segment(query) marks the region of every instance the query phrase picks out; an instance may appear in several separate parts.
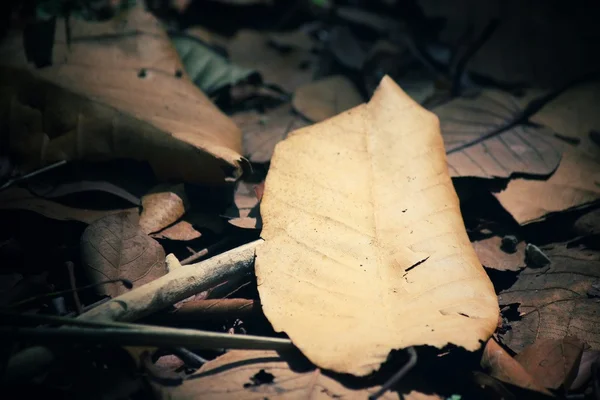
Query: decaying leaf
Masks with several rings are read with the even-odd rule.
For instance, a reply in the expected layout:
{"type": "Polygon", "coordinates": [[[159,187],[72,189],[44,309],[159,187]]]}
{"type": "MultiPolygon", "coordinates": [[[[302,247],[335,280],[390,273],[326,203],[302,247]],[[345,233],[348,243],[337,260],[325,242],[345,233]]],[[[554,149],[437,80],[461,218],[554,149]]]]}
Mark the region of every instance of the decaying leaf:
{"type": "Polygon", "coordinates": [[[173,225],[162,230],[156,233],[151,235],[153,238],[160,239],[166,239],[180,241],[188,241],[196,239],[201,237],[201,233],[195,229],[189,222],[185,221],[179,221],[173,225]]]}
{"type": "Polygon", "coordinates": [[[525,267],[525,242],[518,243],[516,252],[512,253],[507,252],[501,249],[502,238],[498,236],[494,236],[482,240],[473,242],[472,245],[480,261],[485,267],[495,269],[501,271],[519,271],[525,267]]]}
{"type": "Polygon", "coordinates": [[[538,220],[550,213],[559,212],[592,203],[600,198],[600,158],[586,152],[574,151],[567,151],[563,155],[560,165],[555,173],[547,180],[530,180],[522,178],[511,180],[508,185],[503,191],[494,194],[503,207],[512,215],[515,220],[521,224],[526,224],[538,220]]]}
{"type": "Polygon", "coordinates": [[[600,278],[600,252],[578,248],[568,248],[564,245],[559,245],[551,249],[543,249],[552,262],[549,266],[543,269],[527,268],[521,272],[517,280],[512,287],[501,292],[499,296],[500,305],[519,303],[520,320],[510,322],[511,329],[502,336],[502,341],[513,350],[518,352],[542,339],[562,339],[568,336],[575,336],[589,344],[594,350],[600,350],[600,341],[597,334],[600,323],[600,310],[597,299],[587,297],[587,292],[600,278]]]}
{"type": "Polygon", "coordinates": [[[539,339],[532,345],[526,348],[514,358],[533,376],[536,381],[544,387],[550,389],[569,388],[577,375],[577,371],[579,366],[584,348],[584,344],[577,338],[568,336],[562,339],[539,339]]]}
{"type": "Polygon", "coordinates": [[[363,103],[362,97],[352,82],[347,78],[340,75],[336,75],[301,86],[295,91],[293,99],[293,106],[295,110],[310,120],[315,122],[319,122],[343,112],[363,103]]]}
{"type": "Polygon", "coordinates": [[[189,201],[185,192],[184,184],[176,185],[160,185],[150,191],[152,192],[142,197],[142,210],[139,222],[143,232],[148,234],[157,232],[174,223],[185,214],[186,210],[189,206],[189,201]]]}
{"type": "Polygon", "coordinates": [[[260,72],[265,83],[274,84],[291,93],[298,87],[312,81],[314,64],[314,55],[305,49],[295,47],[281,51],[269,43],[269,34],[248,30],[240,30],[230,42],[228,48],[231,62],[238,65],[260,72]]]}
{"type": "MultiPolygon", "coordinates": [[[[376,391],[378,387],[351,388],[346,386],[312,366],[306,366],[290,368],[287,361],[290,357],[284,355],[284,357],[273,351],[249,351],[233,350],[206,364],[177,387],[160,386],[157,382],[151,384],[160,399],[229,399],[234,398],[243,400],[248,399],[313,399],[351,398],[365,399],[376,391]]],[[[414,392],[402,396],[407,400],[441,399],[437,396],[427,396],[414,392]]],[[[399,399],[398,393],[388,391],[380,399],[399,399]]]]}
{"type": "Polygon", "coordinates": [[[532,390],[543,393],[549,394],[549,392],[541,385],[535,379],[521,364],[507,353],[494,339],[490,339],[486,345],[482,356],[481,363],[482,368],[488,372],[493,377],[504,382],[509,383],[522,388],[532,390]]]}
{"type": "Polygon", "coordinates": [[[436,117],[416,104],[389,77],[385,77],[370,102],[318,124],[297,131],[277,145],[266,182],[261,207],[265,243],[257,249],[256,270],[259,293],[265,314],[276,331],[285,331],[300,350],[317,366],[339,372],[365,375],[377,369],[386,359],[390,350],[416,345],[446,346],[449,342],[473,351],[495,331],[498,319],[498,306],[492,285],[484,271],[466,235],[455,191],[447,171],[444,149],[436,117]]]}
{"type": "Polygon", "coordinates": [[[564,144],[554,136],[549,128],[520,125],[505,129],[521,112],[517,100],[503,92],[488,90],[473,98],[457,98],[433,110],[440,119],[440,125],[448,156],[448,161],[451,177],[465,176],[489,178],[494,177],[509,177],[516,173],[545,176],[551,174],[558,166],[564,144]]]}
{"type": "MultiPolygon", "coordinates": [[[[157,241],[146,235],[140,228],[136,216],[122,213],[105,217],[90,225],[84,232],[81,239],[81,256],[84,270],[92,282],[98,282],[110,279],[123,278],[130,280],[137,287],[149,282],[167,273],[164,250],[157,241]]],[[[120,283],[106,285],[97,286],[99,292],[114,297],[127,291],[120,283]]]]}
{"type": "Polygon", "coordinates": [[[232,119],[239,125],[243,132],[244,155],[246,155],[251,162],[264,163],[270,161],[275,145],[286,137],[291,132],[295,130],[306,126],[310,124],[307,120],[293,112],[291,105],[286,104],[269,111],[264,114],[253,111],[241,112],[233,115],[232,119]]]}
{"type": "Polygon", "coordinates": [[[11,210],[28,210],[42,215],[48,218],[66,221],[72,220],[90,224],[108,215],[123,212],[137,214],[137,208],[110,210],[98,210],[82,209],[71,207],[43,198],[34,195],[25,189],[17,187],[13,187],[0,192],[0,209],[11,210]]]}
{"type": "Polygon", "coordinates": [[[37,69],[28,64],[20,33],[6,39],[0,51],[3,68],[0,72],[0,110],[10,116],[11,121],[0,128],[0,137],[9,139],[11,151],[27,171],[60,160],[84,159],[92,161],[125,158],[149,162],[159,178],[183,181],[219,183],[225,179],[240,176],[241,133],[235,124],[213,105],[185,74],[181,63],[166,34],[152,15],[144,11],[142,5],[128,11],[125,19],[94,23],[72,18],[70,22],[71,44],[67,46],[63,21],[57,19],[51,66],[37,69]]]}

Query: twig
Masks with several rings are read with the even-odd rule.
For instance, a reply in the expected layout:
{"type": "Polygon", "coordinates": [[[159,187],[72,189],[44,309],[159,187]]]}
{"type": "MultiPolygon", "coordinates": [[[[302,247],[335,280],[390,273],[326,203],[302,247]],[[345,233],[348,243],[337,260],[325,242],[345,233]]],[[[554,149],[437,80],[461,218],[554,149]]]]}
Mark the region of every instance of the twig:
{"type": "Polygon", "coordinates": [[[74,265],[72,261],[67,261],[65,265],[66,265],[68,271],[70,287],[73,292],[73,298],[75,305],[77,315],[83,314],[83,308],[80,301],[76,285],[76,281],[74,271],[74,265]]]}
{"type": "Polygon", "coordinates": [[[183,303],[178,309],[171,312],[167,312],[154,315],[148,318],[148,322],[159,324],[186,321],[201,321],[230,317],[239,317],[252,315],[260,309],[259,301],[247,299],[211,299],[209,300],[194,300],[183,303]]]}
{"type": "Polygon", "coordinates": [[[369,396],[369,400],[376,400],[389,390],[394,386],[416,365],[417,361],[417,355],[416,351],[413,346],[406,349],[409,355],[409,359],[405,365],[385,383],[381,387],[378,391],[373,394],[369,396]]]}
{"type": "Polygon", "coordinates": [[[213,254],[217,252],[221,248],[232,240],[228,237],[206,248],[199,251],[184,259],[179,263],[182,265],[188,265],[209,254],[213,254]]]}
{"type": "Polygon", "coordinates": [[[66,164],[67,161],[63,160],[50,165],[44,167],[22,176],[16,178],[10,179],[0,186],[0,191],[6,189],[14,184],[28,179],[48,171],[66,164]]]}

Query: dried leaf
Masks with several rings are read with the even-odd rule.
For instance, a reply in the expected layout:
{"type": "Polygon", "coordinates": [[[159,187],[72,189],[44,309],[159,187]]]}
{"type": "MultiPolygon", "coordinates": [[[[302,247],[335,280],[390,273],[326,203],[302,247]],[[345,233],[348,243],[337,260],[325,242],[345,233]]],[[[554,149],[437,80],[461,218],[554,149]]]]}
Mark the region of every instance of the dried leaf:
{"type": "Polygon", "coordinates": [[[148,194],[142,198],[142,212],[140,216],[140,226],[143,232],[147,234],[157,232],[174,223],[184,215],[189,205],[189,201],[185,192],[184,184],[172,185],[161,185],[155,188],[148,194]]]}
{"type": "Polygon", "coordinates": [[[265,83],[274,84],[289,92],[293,92],[298,87],[312,81],[313,75],[314,56],[309,51],[299,48],[293,48],[286,51],[282,51],[269,44],[269,34],[248,30],[240,30],[230,42],[228,47],[231,63],[260,72],[265,83]]]}
{"type": "Polygon", "coordinates": [[[490,339],[487,344],[482,355],[481,366],[485,370],[493,377],[504,382],[523,388],[549,394],[549,392],[541,385],[535,379],[521,364],[507,353],[494,339],[490,339]]]}
{"type": "MultiPolygon", "coordinates": [[[[135,217],[128,214],[116,214],[100,219],[88,227],[84,232],[81,239],[81,253],[84,270],[92,282],[98,282],[110,279],[124,278],[133,282],[135,288],[166,274],[165,253],[159,243],[142,232],[135,217]]],[[[127,291],[120,283],[98,286],[98,292],[114,297],[127,291]]]]}
{"type": "Polygon", "coordinates": [[[499,296],[500,305],[519,303],[520,320],[510,321],[511,329],[502,336],[502,341],[514,351],[519,352],[541,339],[562,339],[568,336],[575,336],[591,345],[593,349],[600,350],[600,340],[597,333],[600,322],[600,315],[597,299],[588,298],[587,292],[600,277],[600,252],[577,248],[568,248],[564,245],[557,245],[554,249],[543,249],[552,262],[548,267],[541,269],[527,268],[521,272],[512,287],[501,292],[499,296]]]}
{"type": "Polygon", "coordinates": [[[326,121],[295,132],[277,146],[267,178],[261,210],[265,243],[257,249],[256,272],[263,310],[276,331],[285,331],[300,350],[318,366],[338,372],[366,375],[379,367],[391,350],[416,345],[446,346],[449,342],[473,351],[495,331],[498,319],[498,307],[493,288],[468,240],[459,209],[457,197],[447,172],[443,144],[436,117],[416,104],[389,77],[385,77],[370,102],[326,121]]]}
{"type": "Polygon", "coordinates": [[[535,175],[549,175],[555,170],[559,163],[564,143],[553,136],[553,132],[547,128],[522,125],[517,125],[509,129],[504,130],[521,111],[517,100],[503,92],[488,90],[473,98],[458,98],[433,110],[440,119],[440,125],[446,148],[451,177],[465,176],[489,178],[496,177],[507,178],[517,173],[535,175]]]}
{"type": "Polygon", "coordinates": [[[555,390],[561,387],[568,389],[577,375],[577,370],[579,366],[584,348],[584,344],[577,338],[568,336],[562,339],[539,339],[532,345],[526,348],[514,358],[533,376],[536,381],[544,387],[555,390]]]}
{"type": "Polygon", "coordinates": [[[275,145],[286,137],[290,132],[311,124],[300,116],[293,112],[291,105],[286,104],[269,111],[263,115],[255,111],[240,112],[232,116],[232,119],[239,125],[243,132],[244,155],[246,155],[250,161],[258,163],[264,163],[270,161],[275,145]]]}
{"type": "Polygon", "coordinates": [[[502,238],[495,236],[471,243],[480,261],[485,267],[495,269],[501,271],[519,271],[525,267],[525,242],[519,242],[515,253],[509,253],[501,249],[502,238]]]}
{"type": "Polygon", "coordinates": [[[550,213],[559,212],[588,204],[600,198],[600,158],[578,151],[567,151],[563,155],[560,165],[555,173],[547,181],[535,180],[530,180],[522,178],[511,180],[505,190],[494,195],[502,205],[513,217],[519,224],[525,224],[536,221],[550,213]]]}
{"type": "Polygon", "coordinates": [[[166,228],[154,234],[150,235],[154,238],[159,239],[166,239],[178,241],[188,241],[196,239],[201,237],[201,233],[196,230],[189,222],[185,221],[180,221],[171,226],[166,228]]]}
{"type": "Polygon", "coordinates": [[[235,124],[213,105],[183,72],[183,67],[168,37],[154,17],[139,6],[127,12],[125,20],[92,23],[73,18],[70,22],[72,40],[69,48],[66,43],[64,21],[57,19],[51,66],[38,69],[28,66],[20,35],[15,35],[0,48],[0,57],[4,66],[0,77],[0,110],[11,113],[11,123],[0,130],[0,137],[10,139],[11,152],[22,158],[25,169],[35,169],[41,165],[63,160],[83,159],[92,161],[125,158],[149,162],[160,179],[172,178],[180,181],[222,183],[224,179],[240,175],[241,134],[235,124]]]}
{"type": "Polygon", "coordinates": [[[237,227],[245,229],[260,229],[262,225],[259,208],[260,201],[264,188],[264,182],[258,184],[240,181],[236,185],[234,192],[234,204],[228,209],[227,214],[230,218],[228,222],[237,227]]]}
{"type": "MultiPolygon", "coordinates": [[[[348,387],[311,366],[295,367],[293,356],[286,355],[282,356],[273,351],[249,351],[233,350],[209,362],[184,381],[182,385],[174,387],[161,386],[155,383],[150,383],[159,399],[229,399],[233,397],[237,399],[301,399],[360,398],[365,399],[376,391],[379,387],[348,387]]],[[[441,399],[437,396],[427,396],[414,391],[402,397],[407,400],[441,399]]],[[[380,399],[399,399],[398,393],[388,391],[380,399]]]]}
{"type": "Polygon", "coordinates": [[[352,82],[347,78],[340,75],[336,75],[301,86],[295,91],[293,99],[293,106],[295,110],[310,120],[315,122],[319,122],[343,112],[363,103],[363,99],[352,82]]]}
{"type": "Polygon", "coordinates": [[[596,363],[600,360],[600,351],[594,350],[585,350],[582,355],[580,364],[577,369],[577,375],[571,385],[570,390],[578,390],[582,388],[590,379],[592,375],[593,371],[593,364],[596,363]]]}
{"type": "Polygon", "coordinates": [[[48,218],[65,221],[79,221],[88,224],[90,224],[106,216],[123,212],[137,214],[137,208],[110,210],[98,210],[80,209],[66,206],[56,202],[35,196],[25,189],[17,187],[13,187],[0,192],[0,209],[15,210],[28,210],[42,215],[48,218]]]}

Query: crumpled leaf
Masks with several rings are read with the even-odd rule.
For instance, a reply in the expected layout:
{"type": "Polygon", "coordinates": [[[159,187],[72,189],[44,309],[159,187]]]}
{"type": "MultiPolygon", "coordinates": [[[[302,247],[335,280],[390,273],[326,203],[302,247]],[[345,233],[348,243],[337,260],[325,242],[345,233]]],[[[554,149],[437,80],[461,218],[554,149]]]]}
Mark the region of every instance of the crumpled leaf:
{"type": "Polygon", "coordinates": [[[17,187],[13,187],[0,192],[0,209],[15,210],[28,210],[42,215],[48,218],[65,221],[79,221],[88,224],[92,223],[99,219],[112,214],[125,212],[137,214],[137,208],[109,210],[100,210],[82,209],[66,206],[62,204],[36,196],[25,189],[17,187]]]}
{"type": "Polygon", "coordinates": [[[550,394],[545,388],[536,381],[535,377],[530,374],[519,362],[508,354],[494,339],[490,339],[487,343],[482,356],[481,363],[481,367],[489,373],[493,377],[501,381],[526,389],[532,390],[546,394],[550,394]]]}
{"type": "Polygon", "coordinates": [[[525,268],[525,249],[526,243],[522,242],[518,243],[516,252],[512,253],[505,252],[501,247],[502,238],[498,236],[495,236],[478,241],[472,242],[473,247],[480,261],[485,267],[502,271],[518,271],[525,268]]]}
{"type": "MultiPolygon", "coordinates": [[[[313,398],[317,399],[344,398],[360,398],[365,399],[379,388],[378,386],[366,387],[349,387],[309,365],[295,365],[293,356],[284,354],[283,357],[274,351],[255,351],[233,350],[205,364],[179,386],[169,387],[150,382],[159,399],[227,399],[234,398],[242,400],[249,399],[296,399],[313,398]]],[[[434,400],[442,398],[434,395],[428,396],[414,391],[402,396],[407,400],[434,400]]],[[[398,393],[387,391],[380,399],[399,399],[398,393]]]]}
{"type": "Polygon", "coordinates": [[[285,331],[297,347],[317,366],[339,372],[365,375],[377,369],[386,359],[390,350],[416,345],[444,346],[450,342],[472,351],[495,330],[498,319],[498,306],[493,287],[482,267],[467,237],[455,192],[447,171],[444,149],[436,117],[416,104],[389,77],[385,77],[370,102],[323,122],[297,131],[277,145],[265,185],[265,191],[261,204],[264,243],[257,250],[255,267],[263,310],[276,331],[285,331]]]}
{"type": "Polygon", "coordinates": [[[258,163],[264,163],[270,161],[275,145],[286,137],[291,132],[310,124],[308,121],[294,112],[290,104],[285,104],[269,111],[265,114],[261,114],[255,111],[249,111],[237,113],[231,118],[239,125],[243,132],[244,155],[246,155],[250,161],[258,163]]]}
{"type": "Polygon", "coordinates": [[[347,78],[341,75],[335,75],[302,86],[295,90],[293,101],[293,106],[295,110],[310,120],[315,122],[319,122],[352,108],[363,103],[362,97],[352,82],[347,78]]]}
{"type": "Polygon", "coordinates": [[[269,34],[250,30],[240,30],[229,43],[228,50],[231,62],[235,64],[249,69],[259,71],[265,83],[277,85],[286,91],[291,93],[298,87],[312,81],[315,56],[305,49],[295,47],[284,51],[278,49],[274,46],[269,44],[269,34]]]}
{"type": "Polygon", "coordinates": [[[177,185],[160,185],[151,190],[151,192],[142,198],[142,210],[139,222],[143,232],[148,234],[157,232],[174,223],[184,215],[189,204],[183,183],[177,185]]]}
{"type": "Polygon", "coordinates": [[[498,296],[500,305],[519,303],[520,320],[510,322],[511,329],[502,335],[502,341],[514,351],[519,352],[541,339],[562,339],[568,336],[575,336],[589,344],[594,350],[600,350],[600,340],[597,334],[600,318],[597,299],[588,298],[587,293],[594,283],[600,279],[600,252],[579,248],[568,248],[564,245],[557,245],[555,248],[543,250],[551,260],[551,264],[542,270],[527,268],[520,273],[518,279],[510,288],[503,291],[498,296]]]}
{"type": "Polygon", "coordinates": [[[515,359],[533,376],[536,381],[544,387],[555,390],[561,387],[568,389],[577,375],[577,371],[580,363],[584,347],[583,343],[575,337],[568,336],[562,339],[538,339],[535,343],[516,355],[515,359]]]}
{"type": "MultiPolygon", "coordinates": [[[[81,239],[81,253],[83,269],[93,283],[112,279],[122,278],[130,280],[137,287],[149,282],[167,273],[164,250],[159,243],[142,232],[137,220],[137,216],[122,213],[105,217],[90,225],[84,232],[81,239]]],[[[99,293],[115,297],[128,290],[119,283],[98,286],[99,293]]]]}
{"type": "Polygon", "coordinates": [[[3,66],[0,72],[0,110],[11,113],[11,123],[0,129],[0,137],[9,141],[12,154],[22,159],[25,171],[61,160],[83,159],[92,161],[125,158],[149,162],[159,178],[200,183],[222,183],[224,179],[240,176],[241,133],[234,123],[218,110],[188,78],[166,34],[152,15],[144,11],[142,5],[127,12],[124,19],[95,23],[70,19],[71,45],[67,46],[63,20],[57,20],[52,56],[53,66],[37,69],[27,63],[20,33],[13,35],[2,44],[0,55],[3,66]]]}
{"type": "Polygon", "coordinates": [[[259,81],[260,77],[257,72],[250,69],[241,67],[231,63],[225,58],[192,36],[183,34],[171,34],[171,39],[182,61],[186,71],[192,81],[206,94],[210,95],[227,86],[233,86],[241,82],[254,81],[259,81]]]}
{"type": "Polygon", "coordinates": [[[521,113],[517,100],[503,92],[487,90],[474,98],[458,98],[432,110],[440,119],[440,125],[446,148],[450,173],[452,177],[464,176],[488,178],[497,177],[507,178],[517,173],[543,176],[551,174],[558,166],[564,144],[554,136],[549,128],[528,126],[520,124],[508,129],[502,130],[521,113]]]}

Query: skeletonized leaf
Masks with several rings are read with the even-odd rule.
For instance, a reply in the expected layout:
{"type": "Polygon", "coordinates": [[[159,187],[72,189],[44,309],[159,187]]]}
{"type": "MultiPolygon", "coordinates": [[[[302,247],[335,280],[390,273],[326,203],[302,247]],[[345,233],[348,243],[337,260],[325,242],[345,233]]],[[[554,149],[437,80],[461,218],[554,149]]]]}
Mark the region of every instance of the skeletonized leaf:
{"type": "Polygon", "coordinates": [[[28,190],[17,187],[13,187],[0,192],[0,209],[27,210],[35,212],[48,218],[67,221],[71,220],[83,222],[89,224],[108,215],[125,212],[137,214],[137,208],[110,210],[98,210],[82,209],[66,206],[62,204],[33,195],[28,190]]]}
{"type": "MultiPolygon", "coordinates": [[[[309,365],[298,365],[298,361],[294,362],[294,356],[285,354],[283,356],[273,351],[249,351],[233,350],[204,365],[180,385],[173,387],[162,386],[152,382],[153,389],[160,399],[227,399],[234,398],[242,400],[251,399],[303,399],[360,398],[365,399],[380,387],[349,387],[309,365]]],[[[441,398],[434,395],[427,396],[414,391],[403,396],[407,400],[435,400],[441,398]]],[[[394,392],[387,392],[380,399],[399,399],[398,394],[394,392]]]]}
{"type": "MultiPolygon", "coordinates": [[[[137,221],[137,217],[129,214],[117,214],[102,218],[86,228],[81,239],[81,255],[84,269],[92,282],[98,282],[110,279],[123,278],[130,280],[135,287],[140,286],[166,274],[165,253],[159,243],[142,232],[137,221]]],[[[127,291],[119,282],[108,285],[102,285],[98,287],[99,292],[114,297],[127,291]]]]}
{"type": "Polygon", "coordinates": [[[126,158],[149,162],[159,178],[183,181],[219,183],[225,179],[240,176],[241,135],[239,130],[188,78],[174,48],[155,18],[138,6],[127,12],[125,19],[94,23],[72,18],[70,22],[71,44],[67,46],[63,20],[57,19],[51,66],[37,69],[28,63],[19,32],[3,42],[0,52],[3,67],[0,73],[0,110],[11,113],[11,121],[0,133],[1,140],[8,140],[13,155],[20,157],[27,171],[55,161],[81,159],[93,161],[126,158]]]}
{"type": "Polygon", "coordinates": [[[498,297],[501,305],[519,303],[520,320],[510,321],[511,329],[502,336],[502,341],[514,351],[519,352],[541,339],[562,339],[567,336],[575,336],[589,344],[594,350],[600,350],[600,342],[597,333],[600,322],[597,299],[589,298],[587,294],[593,284],[600,280],[600,253],[582,248],[568,248],[564,245],[559,245],[554,248],[543,250],[552,262],[545,270],[527,268],[520,273],[516,282],[508,289],[501,292],[498,297]]]}
{"type": "Polygon", "coordinates": [[[340,75],[336,75],[301,86],[295,91],[293,99],[293,106],[295,110],[310,120],[315,122],[319,122],[352,108],[363,103],[362,97],[352,82],[347,78],[340,75]]]}
{"type": "Polygon", "coordinates": [[[486,267],[502,271],[519,271],[525,267],[525,242],[519,242],[515,253],[507,253],[501,249],[502,238],[495,236],[482,240],[473,242],[472,244],[477,255],[482,264],[486,267]]]}
{"type": "Polygon", "coordinates": [[[157,232],[174,223],[185,214],[186,210],[189,206],[189,204],[183,183],[176,185],[160,185],[142,198],[142,205],[143,209],[140,218],[140,226],[143,232],[148,234],[157,232]]]}
{"type": "Polygon", "coordinates": [[[417,105],[389,77],[385,77],[369,103],[318,124],[297,131],[277,145],[265,186],[261,207],[264,243],[257,249],[256,272],[263,310],[276,331],[285,331],[300,350],[317,366],[339,372],[365,375],[377,369],[386,359],[390,350],[416,345],[444,346],[451,343],[473,351],[496,330],[498,306],[494,290],[467,237],[459,209],[458,199],[447,171],[445,154],[436,116],[417,105]]]}
{"type": "Polygon", "coordinates": [[[563,145],[548,128],[519,125],[503,130],[521,112],[517,100],[508,94],[498,91],[486,90],[474,98],[457,98],[433,110],[440,119],[440,125],[448,157],[448,161],[451,177],[464,176],[489,178],[496,177],[506,178],[516,173],[535,175],[550,175],[559,164],[563,145]]]}
{"type": "Polygon", "coordinates": [[[526,348],[514,358],[544,387],[555,390],[561,387],[568,389],[577,375],[577,370],[579,366],[584,348],[584,344],[577,338],[568,336],[562,339],[539,339],[532,345],[526,348]]]}

